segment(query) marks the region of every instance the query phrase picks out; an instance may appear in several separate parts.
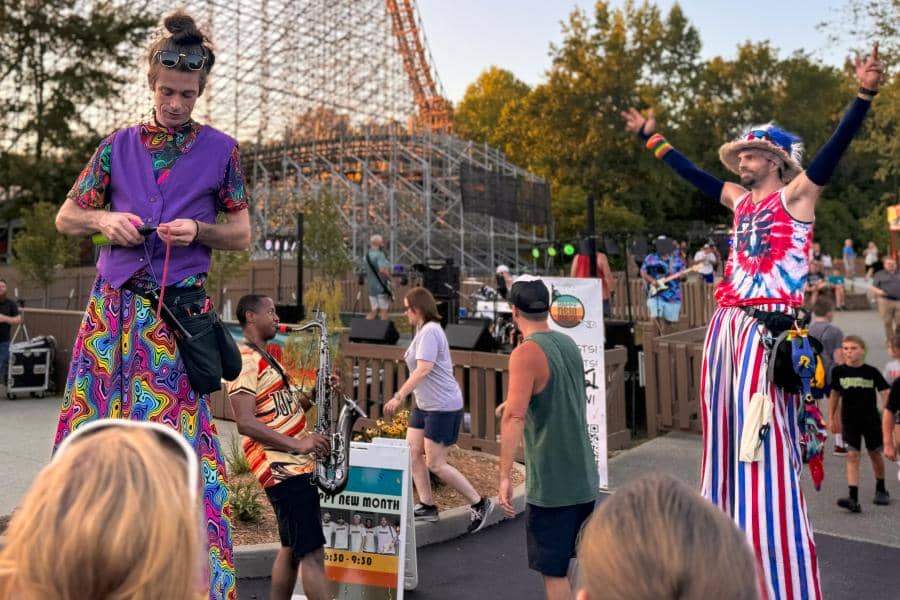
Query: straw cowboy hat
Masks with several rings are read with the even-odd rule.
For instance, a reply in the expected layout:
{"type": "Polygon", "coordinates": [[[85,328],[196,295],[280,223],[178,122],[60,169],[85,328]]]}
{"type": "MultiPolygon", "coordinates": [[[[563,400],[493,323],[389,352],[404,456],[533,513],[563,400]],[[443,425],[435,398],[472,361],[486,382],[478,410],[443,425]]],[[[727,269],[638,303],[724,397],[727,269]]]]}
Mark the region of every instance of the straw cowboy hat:
{"type": "Polygon", "coordinates": [[[782,179],[786,184],[803,171],[800,162],[803,150],[803,144],[800,137],[781,128],[770,122],[766,124],[747,128],[737,139],[722,146],[719,151],[720,159],[727,168],[734,173],[739,174],[739,162],[738,157],[740,152],[752,149],[765,151],[773,155],[774,159],[781,164],[782,172],[782,179]]]}

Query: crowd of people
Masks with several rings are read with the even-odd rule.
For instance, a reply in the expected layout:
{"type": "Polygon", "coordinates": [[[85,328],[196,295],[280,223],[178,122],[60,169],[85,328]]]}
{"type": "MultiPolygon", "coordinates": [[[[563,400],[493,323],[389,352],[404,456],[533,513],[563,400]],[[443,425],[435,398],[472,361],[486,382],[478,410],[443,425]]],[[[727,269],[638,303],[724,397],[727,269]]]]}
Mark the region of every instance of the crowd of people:
{"type": "MultiPolygon", "coordinates": [[[[230,345],[203,287],[212,249],[243,250],[250,244],[250,219],[237,141],[190,118],[215,62],[214,46],[189,15],[179,11],[164,18],[164,33],[147,48],[147,75],[155,110],[146,120],[108,135],[81,173],[56,217],[57,230],[68,235],[102,234],[113,243],[101,249],[96,282],[76,340],[54,440],[54,453],[11,520],[0,560],[0,597],[30,599],[47,598],[235,599],[236,582],[225,466],[207,395],[196,376],[198,360],[234,371],[227,388],[244,453],[277,518],[280,548],[272,566],[272,599],[289,599],[299,577],[310,600],[333,598],[334,588],[325,573],[325,549],[395,555],[402,542],[395,515],[323,510],[313,482],[317,459],[330,451],[331,440],[310,426],[321,391],[293,380],[269,347],[280,323],[272,298],[257,293],[241,297],[236,313],[244,336],[235,351],[239,365],[227,366],[230,345]]],[[[844,272],[811,241],[817,198],[877,95],[881,74],[876,48],[855,66],[861,88],[835,132],[805,169],[800,166],[799,138],[770,124],[752,128],[720,149],[720,158],[742,183],[724,182],[695,166],[657,131],[653,113],[623,112],[626,127],[675,172],[734,213],[733,245],[725,262],[713,244],[704,244],[690,259],[686,245],[660,237],[639,270],[647,286],[647,308],[663,329],[678,320],[681,299],[678,281],[692,265],[709,284],[723,267],[704,350],[700,390],[703,427],[702,480],[700,494],[667,476],[653,475],[624,486],[598,507],[599,477],[588,434],[584,363],[575,341],[548,326],[551,297],[543,280],[497,270],[507,288],[512,321],[523,338],[509,357],[507,395],[498,409],[501,430],[497,505],[514,517],[511,471],[521,444],[524,449],[527,565],[542,575],[545,596],[552,600],[694,598],[822,598],[814,542],[799,484],[799,442],[794,398],[765,377],[767,352],[762,333],[774,334],[772,315],[795,315],[809,291],[815,309],[811,331],[823,341],[824,381],[815,394],[827,403],[827,425],[846,452],[848,493],[837,504],[853,513],[861,512],[859,467],[863,440],[875,474],[874,505],[889,503],[882,454],[894,461],[900,398],[900,274],[891,256],[878,269],[878,248],[867,248],[864,259],[894,359],[883,371],[865,363],[865,341],[836,329],[828,289],[842,308],[844,284],[855,276],[855,251],[849,239],[843,249],[844,272]],[[738,460],[740,427],[755,395],[769,396],[773,405],[769,435],[760,435],[760,459],[738,460]],[[775,544],[777,539],[783,565],[764,559],[775,544]],[[774,222],[790,230],[790,236],[767,235],[774,222]]],[[[469,534],[487,525],[495,503],[446,460],[461,428],[463,400],[433,294],[418,286],[404,294],[404,311],[415,334],[403,357],[410,375],[383,408],[389,416],[413,398],[407,433],[416,495],[415,519],[439,520],[431,488],[432,474],[457,491],[470,506],[469,534]]],[[[386,318],[393,294],[383,238],[374,235],[366,259],[371,318],[386,318]]],[[[596,255],[598,274],[606,281],[605,304],[615,287],[606,258],[596,255]]],[[[17,310],[0,308],[2,326],[16,323],[17,310]]],[[[330,391],[342,392],[339,378],[328,372],[330,391]]]]}

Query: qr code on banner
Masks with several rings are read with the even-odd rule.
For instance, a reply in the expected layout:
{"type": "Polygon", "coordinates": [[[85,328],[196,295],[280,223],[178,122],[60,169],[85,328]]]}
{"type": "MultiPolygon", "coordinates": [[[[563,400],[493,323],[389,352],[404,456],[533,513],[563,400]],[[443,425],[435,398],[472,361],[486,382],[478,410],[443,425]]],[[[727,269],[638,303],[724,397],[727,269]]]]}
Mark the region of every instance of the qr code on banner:
{"type": "Polygon", "coordinates": [[[600,426],[596,424],[589,424],[588,427],[589,438],[592,448],[599,448],[600,426]]]}

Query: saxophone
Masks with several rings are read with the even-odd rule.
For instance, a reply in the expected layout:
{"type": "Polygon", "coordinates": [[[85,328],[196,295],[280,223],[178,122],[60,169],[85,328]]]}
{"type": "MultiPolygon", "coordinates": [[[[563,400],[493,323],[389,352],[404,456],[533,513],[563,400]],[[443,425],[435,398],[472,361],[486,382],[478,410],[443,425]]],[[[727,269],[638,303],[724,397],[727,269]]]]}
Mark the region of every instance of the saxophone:
{"type": "Polygon", "coordinates": [[[341,393],[336,393],[328,382],[333,369],[328,338],[326,315],[317,311],[313,321],[294,330],[301,331],[315,328],[319,328],[319,364],[316,377],[316,396],[317,416],[315,432],[329,438],[331,451],[323,456],[316,455],[316,464],[310,480],[327,495],[332,497],[342,492],[348,483],[351,430],[357,418],[367,416],[352,399],[341,393]],[[336,423],[333,418],[335,407],[340,404],[340,411],[336,423]]]}

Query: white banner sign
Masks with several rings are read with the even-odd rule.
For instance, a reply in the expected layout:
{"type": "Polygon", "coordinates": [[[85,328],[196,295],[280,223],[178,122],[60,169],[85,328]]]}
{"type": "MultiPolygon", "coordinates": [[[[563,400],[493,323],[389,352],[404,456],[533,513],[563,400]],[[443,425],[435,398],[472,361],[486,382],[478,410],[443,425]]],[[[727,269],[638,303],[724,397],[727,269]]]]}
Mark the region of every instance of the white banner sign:
{"type": "Polygon", "coordinates": [[[607,490],[608,484],[606,410],[606,384],[604,354],[604,327],[601,283],[600,279],[541,277],[550,290],[551,303],[549,324],[552,329],[570,336],[579,347],[584,363],[586,382],[588,432],[598,469],[600,487],[607,490]]]}

